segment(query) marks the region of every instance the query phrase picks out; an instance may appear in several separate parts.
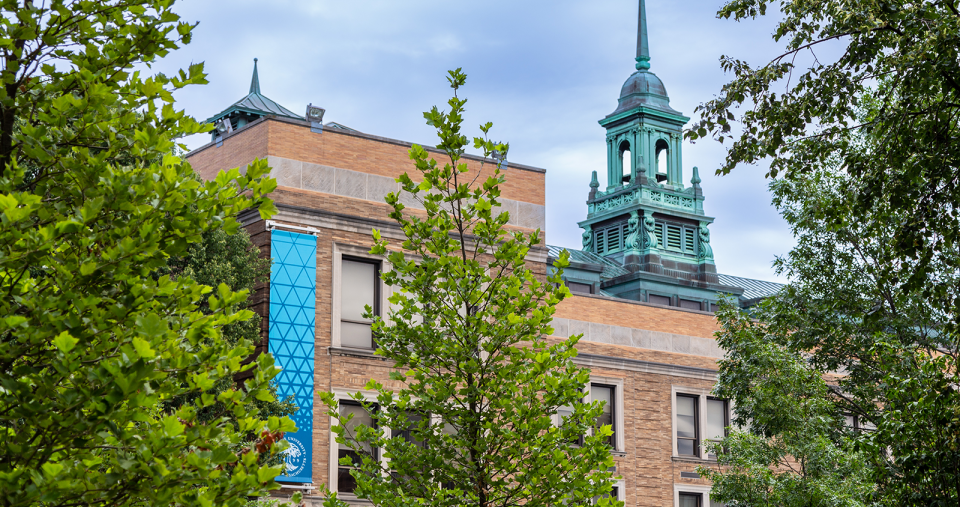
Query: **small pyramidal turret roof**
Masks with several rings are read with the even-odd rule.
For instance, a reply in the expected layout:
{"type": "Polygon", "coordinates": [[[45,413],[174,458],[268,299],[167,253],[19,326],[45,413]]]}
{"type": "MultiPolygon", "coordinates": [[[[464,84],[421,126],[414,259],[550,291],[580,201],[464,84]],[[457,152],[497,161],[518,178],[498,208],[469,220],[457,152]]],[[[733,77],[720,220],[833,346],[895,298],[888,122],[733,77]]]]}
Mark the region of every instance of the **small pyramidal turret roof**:
{"type": "Polygon", "coordinates": [[[247,95],[219,113],[207,119],[207,123],[215,123],[224,118],[230,118],[236,128],[241,127],[235,118],[244,118],[243,125],[268,114],[302,120],[303,116],[297,114],[265,96],[261,93],[257,65],[258,58],[254,58],[254,67],[249,91],[247,95]]]}

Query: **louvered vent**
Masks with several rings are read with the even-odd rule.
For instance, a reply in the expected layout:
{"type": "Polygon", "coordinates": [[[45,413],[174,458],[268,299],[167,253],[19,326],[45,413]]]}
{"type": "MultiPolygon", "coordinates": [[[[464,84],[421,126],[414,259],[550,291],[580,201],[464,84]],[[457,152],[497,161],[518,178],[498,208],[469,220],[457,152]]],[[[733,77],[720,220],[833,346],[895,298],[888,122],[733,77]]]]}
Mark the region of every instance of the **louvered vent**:
{"type": "Polygon", "coordinates": [[[620,226],[616,226],[606,230],[607,235],[606,240],[606,251],[613,252],[621,248],[622,240],[622,232],[620,226]]]}
{"type": "Polygon", "coordinates": [[[666,246],[668,249],[681,250],[681,228],[677,226],[667,225],[666,226],[667,231],[666,246]]]}
{"type": "Polygon", "coordinates": [[[695,231],[692,229],[684,228],[684,242],[683,249],[685,253],[692,254],[696,254],[695,247],[695,231]]]}
{"type": "Polygon", "coordinates": [[[654,227],[655,233],[657,240],[657,247],[662,249],[664,245],[663,232],[663,223],[657,222],[654,227]]]}
{"type": "Polygon", "coordinates": [[[595,243],[596,249],[598,254],[602,254],[605,253],[605,239],[606,233],[605,235],[606,230],[600,230],[596,232],[595,243]]]}

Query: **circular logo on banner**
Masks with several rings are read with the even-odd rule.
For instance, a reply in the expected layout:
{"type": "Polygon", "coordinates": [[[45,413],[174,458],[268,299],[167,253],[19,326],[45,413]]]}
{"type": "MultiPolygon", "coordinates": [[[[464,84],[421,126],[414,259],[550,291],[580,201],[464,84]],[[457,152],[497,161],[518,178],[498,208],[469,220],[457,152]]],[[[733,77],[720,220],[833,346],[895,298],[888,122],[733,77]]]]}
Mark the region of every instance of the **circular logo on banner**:
{"type": "Polygon", "coordinates": [[[300,475],[305,468],[307,463],[306,456],[306,451],[304,446],[296,437],[286,436],[289,446],[286,451],[286,476],[293,477],[300,475]]]}

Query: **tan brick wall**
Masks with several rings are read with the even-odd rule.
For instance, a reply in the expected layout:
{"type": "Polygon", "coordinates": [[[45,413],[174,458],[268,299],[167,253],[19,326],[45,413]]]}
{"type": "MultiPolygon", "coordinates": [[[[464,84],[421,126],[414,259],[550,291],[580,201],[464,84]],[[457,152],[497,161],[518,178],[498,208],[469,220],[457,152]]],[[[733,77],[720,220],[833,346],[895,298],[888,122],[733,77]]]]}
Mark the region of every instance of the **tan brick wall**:
{"type": "Polygon", "coordinates": [[[718,323],[712,314],[691,312],[675,309],[635,304],[630,302],[573,295],[560,303],[557,309],[556,317],[611,324],[628,327],[706,338],[713,338],[715,332],[719,330],[718,323]]]}
{"type": "MultiPolygon", "coordinates": [[[[408,155],[408,147],[384,141],[354,136],[329,129],[318,135],[305,126],[281,122],[271,122],[268,152],[272,155],[312,163],[394,178],[407,171],[413,177],[416,170],[408,155]]],[[[521,169],[507,169],[507,182],[501,188],[503,198],[543,205],[545,201],[545,174],[521,169]]],[[[472,180],[480,169],[481,163],[474,160],[467,160],[470,171],[460,176],[472,180]]],[[[492,166],[487,163],[483,174],[490,174],[492,166]]],[[[445,163],[439,154],[433,154],[440,164],[445,163]]]]}
{"type": "Polygon", "coordinates": [[[193,151],[186,156],[194,170],[205,180],[212,180],[220,171],[239,167],[244,168],[256,158],[265,159],[268,154],[267,150],[268,142],[268,131],[272,122],[262,120],[224,138],[222,146],[218,147],[212,144],[203,149],[193,151]]]}
{"type": "MultiPolygon", "coordinates": [[[[395,178],[405,172],[414,176],[416,170],[408,155],[408,146],[384,140],[367,138],[327,129],[321,134],[313,133],[308,126],[266,118],[224,138],[222,147],[211,145],[188,154],[187,158],[197,173],[207,180],[212,179],[221,170],[245,166],[256,158],[265,158],[269,155],[360,172],[395,178]]],[[[501,186],[502,198],[541,205],[545,205],[545,173],[517,168],[507,168],[505,183],[501,186]]],[[[460,176],[471,181],[481,169],[480,161],[466,159],[469,171],[460,176]]],[[[487,164],[483,170],[484,178],[491,173],[493,166],[487,164]]],[[[441,164],[445,161],[435,152],[434,156],[441,164]]]]}

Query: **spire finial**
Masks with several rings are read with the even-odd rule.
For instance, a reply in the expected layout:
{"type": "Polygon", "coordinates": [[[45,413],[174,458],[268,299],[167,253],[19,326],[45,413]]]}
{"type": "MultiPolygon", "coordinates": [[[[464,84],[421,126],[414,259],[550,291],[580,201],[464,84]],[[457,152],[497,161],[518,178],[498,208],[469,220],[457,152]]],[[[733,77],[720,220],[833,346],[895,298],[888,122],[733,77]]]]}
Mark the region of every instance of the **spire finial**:
{"type": "Polygon", "coordinates": [[[260,94],[260,87],[258,75],[257,64],[258,59],[254,57],[254,68],[250,88],[249,93],[255,93],[260,94]]]}
{"type": "Polygon", "coordinates": [[[637,45],[636,70],[646,70],[650,68],[649,59],[650,61],[648,42],[646,17],[645,12],[645,0],[639,0],[638,33],[637,45]]]}

